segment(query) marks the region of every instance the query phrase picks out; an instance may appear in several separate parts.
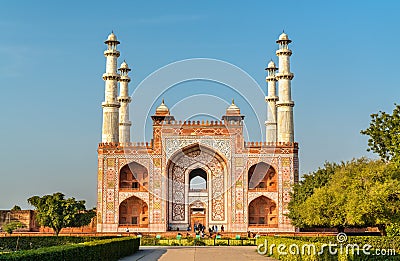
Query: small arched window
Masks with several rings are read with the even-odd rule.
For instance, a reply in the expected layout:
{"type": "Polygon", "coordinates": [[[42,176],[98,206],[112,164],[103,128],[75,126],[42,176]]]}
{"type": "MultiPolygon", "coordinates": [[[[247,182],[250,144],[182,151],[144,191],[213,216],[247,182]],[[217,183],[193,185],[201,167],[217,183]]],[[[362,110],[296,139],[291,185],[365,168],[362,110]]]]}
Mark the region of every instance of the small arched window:
{"type": "Polygon", "coordinates": [[[194,190],[206,190],[207,188],[207,174],[203,169],[199,168],[192,170],[189,175],[189,189],[193,191],[194,190]]]}

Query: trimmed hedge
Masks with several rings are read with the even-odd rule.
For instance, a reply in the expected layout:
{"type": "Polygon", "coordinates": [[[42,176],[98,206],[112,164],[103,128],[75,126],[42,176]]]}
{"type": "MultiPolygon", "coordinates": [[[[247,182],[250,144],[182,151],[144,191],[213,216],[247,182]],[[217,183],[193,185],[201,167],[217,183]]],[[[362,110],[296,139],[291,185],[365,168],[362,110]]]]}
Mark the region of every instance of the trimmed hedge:
{"type": "Polygon", "coordinates": [[[250,239],[244,238],[240,239],[224,238],[219,239],[213,238],[203,238],[197,239],[193,237],[187,237],[179,239],[167,238],[162,238],[158,239],[154,237],[142,237],[140,242],[142,246],[246,246],[255,245],[255,239],[250,239]]]}
{"type": "Polygon", "coordinates": [[[18,241],[18,250],[27,250],[53,246],[63,245],[75,243],[80,243],[97,240],[115,238],[115,236],[90,237],[68,236],[27,236],[17,237],[13,236],[11,237],[0,237],[0,252],[5,251],[15,251],[18,241]]]}
{"type": "Polygon", "coordinates": [[[340,251],[340,244],[332,249],[337,249],[337,253],[333,254],[329,252],[329,248],[325,244],[330,244],[328,243],[336,244],[336,238],[332,237],[276,237],[261,237],[257,239],[257,245],[263,244],[264,246],[258,250],[262,251],[266,255],[273,257],[280,260],[298,260],[313,261],[317,260],[332,261],[338,261],[336,260],[345,261],[350,260],[354,261],[375,260],[379,261],[390,260],[400,260],[400,257],[397,252],[396,256],[390,255],[381,256],[373,255],[374,251],[373,249],[369,250],[372,255],[367,255],[363,253],[362,248],[363,244],[361,242],[365,242],[365,244],[373,245],[374,249],[389,249],[389,247],[384,247],[380,248],[375,246],[370,242],[360,241],[360,250],[358,254],[350,249],[347,254],[345,248],[347,244],[355,244],[349,240],[343,243],[343,252],[340,251]],[[278,252],[278,248],[282,244],[286,247],[278,252]],[[307,247],[311,244],[315,247],[315,251],[307,247]],[[265,242],[267,242],[267,248],[265,251],[265,242]],[[285,251],[285,255],[281,253],[285,251]],[[303,246],[305,250],[303,251],[303,246]]]}
{"type": "Polygon", "coordinates": [[[113,260],[117,260],[121,258],[132,254],[139,249],[140,239],[131,237],[121,237],[119,238],[107,239],[81,243],[47,247],[37,249],[14,252],[0,255],[0,260],[10,260],[15,261],[36,260],[49,261],[58,260],[71,261],[82,260],[95,261],[99,260],[104,261],[113,260]]]}

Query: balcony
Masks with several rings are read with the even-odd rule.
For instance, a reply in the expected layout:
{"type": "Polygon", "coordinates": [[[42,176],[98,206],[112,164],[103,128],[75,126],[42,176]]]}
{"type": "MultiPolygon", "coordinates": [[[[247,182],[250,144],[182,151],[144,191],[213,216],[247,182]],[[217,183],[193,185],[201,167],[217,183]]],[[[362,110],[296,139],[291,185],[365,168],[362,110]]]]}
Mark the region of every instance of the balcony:
{"type": "Polygon", "coordinates": [[[191,188],[190,190],[189,188],[189,192],[207,192],[207,189],[195,189],[191,188]]]}
{"type": "Polygon", "coordinates": [[[148,228],[148,224],[128,224],[124,223],[126,224],[119,224],[119,227],[130,228],[148,228]]]}
{"type": "Polygon", "coordinates": [[[268,187],[261,188],[259,187],[253,188],[249,188],[248,191],[251,192],[277,192],[278,190],[277,191],[277,186],[270,186],[268,187]]]}
{"type": "Polygon", "coordinates": [[[136,181],[121,181],[120,186],[120,191],[137,191],[144,192],[148,191],[147,186],[147,182],[143,183],[146,185],[144,186],[140,183],[136,181]]]}
{"type": "Polygon", "coordinates": [[[278,226],[278,224],[249,224],[248,227],[251,228],[277,228],[278,226]]]}

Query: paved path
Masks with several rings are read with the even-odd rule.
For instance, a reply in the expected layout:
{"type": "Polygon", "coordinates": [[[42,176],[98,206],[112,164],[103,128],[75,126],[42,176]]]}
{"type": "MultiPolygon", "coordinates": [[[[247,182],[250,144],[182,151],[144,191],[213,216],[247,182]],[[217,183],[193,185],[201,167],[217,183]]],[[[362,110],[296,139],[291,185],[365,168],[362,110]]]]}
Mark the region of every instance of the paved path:
{"type": "Polygon", "coordinates": [[[179,247],[167,246],[141,246],[139,251],[130,256],[120,259],[120,261],[134,261],[138,260],[143,261],[152,261],[156,260],[167,261],[178,261],[183,260],[187,261],[196,260],[203,260],[207,261],[222,260],[236,261],[251,260],[258,260],[271,261],[276,259],[270,258],[257,254],[255,246],[211,246],[209,247],[205,246],[195,247],[189,246],[185,247],[183,246],[179,247]]]}

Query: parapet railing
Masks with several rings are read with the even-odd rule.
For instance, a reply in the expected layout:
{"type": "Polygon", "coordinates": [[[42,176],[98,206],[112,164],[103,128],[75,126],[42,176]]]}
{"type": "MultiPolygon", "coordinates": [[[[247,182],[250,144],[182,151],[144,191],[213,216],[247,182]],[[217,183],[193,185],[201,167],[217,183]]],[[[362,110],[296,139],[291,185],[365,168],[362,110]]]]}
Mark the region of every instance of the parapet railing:
{"type": "Polygon", "coordinates": [[[121,143],[117,143],[107,142],[105,143],[99,143],[98,147],[101,148],[111,148],[109,147],[115,148],[132,147],[147,148],[152,148],[152,144],[148,142],[137,142],[121,143]]]}
{"type": "Polygon", "coordinates": [[[202,120],[194,121],[196,120],[191,121],[171,120],[164,120],[159,122],[164,125],[187,126],[218,126],[235,125],[243,125],[241,121],[227,121],[229,122],[223,121],[211,121],[205,120],[207,121],[202,120]]]}
{"type": "Polygon", "coordinates": [[[298,143],[296,142],[261,142],[255,141],[257,142],[251,141],[249,142],[244,142],[244,147],[248,148],[255,147],[291,147],[298,148],[298,143]]]}
{"type": "MultiPolygon", "coordinates": [[[[247,148],[264,148],[279,147],[298,148],[298,143],[296,142],[257,142],[252,141],[248,142],[244,142],[244,147],[247,148]]],[[[152,143],[146,142],[139,142],[121,143],[117,143],[107,142],[105,143],[99,143],[98,148],[118,148],[133,147],[138,148],[149,149],[153,148],[152,143]]]]}

